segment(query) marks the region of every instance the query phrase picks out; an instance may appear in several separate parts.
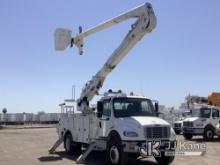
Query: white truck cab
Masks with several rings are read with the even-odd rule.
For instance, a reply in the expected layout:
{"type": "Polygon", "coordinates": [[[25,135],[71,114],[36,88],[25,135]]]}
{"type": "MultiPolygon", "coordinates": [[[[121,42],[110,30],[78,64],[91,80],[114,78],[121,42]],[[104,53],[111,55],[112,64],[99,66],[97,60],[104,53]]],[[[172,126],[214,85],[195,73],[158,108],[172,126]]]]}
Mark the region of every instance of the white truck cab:
{"type": "MultiPolygon", "coordinates": [[[[160,128],[164,131],[158,131],[157,138],[155,134],[148,135],[148,138],[154,139],[158,138],[163,139],[169,139],[170,135],[171,135],[172,129],[166,121],[161,119],[157,117],[153,104],[151,100],[144,97],[134,96],[122,96],[115,96],[105,97],[101,99],[98,103],[98,117],[101,121],[102,125],[107,129],[104,129],[101,135],[107,137],[112,129],[116,129],[120,136],[124,140],[132,140],[135,136],[135,140],[146,140],[146,129],[160,128]]],[[[155,130],[150,130],[153,131],[155,130]]]]}
{"type": "Polygon", "coordinates": [[[201,135],[207,140],[211,140],[214,138],[216,125],[219,123],[220,118],[219,111],[220,111],[219,107],[207,105],[197,105],[197,107],[193,108],[192,111],[192,117],[186,118],[183,122],[183,135],[185,138],[190,140],[194,135],[201,135]]]}
{"type": "Polygon", "coordinates": [[[169,123],[164,120],[157,117],[155,108],[151,100],[145,97],[135,96],[129,96],[125,94],[118,94],[111,96],[104,96],[97,104],[97,110],[85,113],[73,111],[73,113],[67,114],[63,111],[66,107],[65,104],[61,104],[63,113],[60,120],[58,130],[59,137],[64,139],[64,147],[68,153],[73,153],[77,154],[81,152],[81,146],[88,146],[92,143],[96,142],[92,150],[102,151],[106,151],[108,160],[112,164],[124,163],[127,156],[141,156],[140,148],[146,145],[146,142],[160,141],[161,143],[159,148],[161,152],[161,157],[154,157],[160,163],[170,163],[174,160],[174,156],[166,156],[162,153],[164,148],[171,144],[173,145],[176,139],[174,131],[169,123]]]}

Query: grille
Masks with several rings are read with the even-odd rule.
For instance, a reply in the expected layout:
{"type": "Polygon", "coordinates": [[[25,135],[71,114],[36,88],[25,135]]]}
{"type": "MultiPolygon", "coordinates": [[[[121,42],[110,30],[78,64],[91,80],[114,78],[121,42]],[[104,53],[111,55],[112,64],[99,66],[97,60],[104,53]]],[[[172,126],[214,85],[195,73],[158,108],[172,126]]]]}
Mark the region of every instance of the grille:
{"type": "Polygon", "coordinates": [[[149,139],[154,139],[169,138],[170,136],[170,127],[146,127],[145,130],[145,137],[149,139]]]}
{"type": "Polygon", "coordinates": [[[174,127],[177,128],[181,128],[181,123],[174,123],[174,127]]]}
{"type": "Polygon", "coordinates": [[[183,121],[183,126],[186,127],[193,127],[193,122],[185,121],[184,123],[183,121]]]}

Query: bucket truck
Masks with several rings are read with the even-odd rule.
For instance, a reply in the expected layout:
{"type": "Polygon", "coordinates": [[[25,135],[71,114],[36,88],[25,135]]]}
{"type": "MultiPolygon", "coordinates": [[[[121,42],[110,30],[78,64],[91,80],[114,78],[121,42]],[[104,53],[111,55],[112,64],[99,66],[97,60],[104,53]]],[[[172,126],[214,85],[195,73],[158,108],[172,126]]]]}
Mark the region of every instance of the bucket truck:
{"type": "Polygon", "coordinates": [[[190,95],[185,98],[186,99],[185,104],[186,104],[188,108],[190,113],[187,117],[180,121],[176,121],[174,127],[174,131],[175,129],[178,134],[181,130],[183,134],[183,135],[186,140],[190,140],[195,136],[203,136],[204,139],[209,141],[213,140],[213,139],[215,135],[219,135],[219,126],[218,126],[220,119],[220,107],[216,105],[218,97],[215,97],[219,95],[216,92],[209,94],[208,98],[206,97],[194,96],[190,96],[190,95]],[[212,101],[213,105],[209,103],[212,101]]]}
{"type": "MultiPolygon", "coordinates": [[[[71,30],[59,28],[55,31],[55,50],[63,50],[70,46],[75,46],[79,49],[79,53],[83,55],[84,38],[105,29],[113,26],[129,19],[136,19],[128,33],[120,45],[111,55],[103,66],[91,80],[86,83],[79,98],[76,102],[69,100],[60,105],[62,113],[57,130],[59,138],[50,151],[51,154],[63,141],[65,150],[69,153],[78,154],[82,152],[82,147],[87,149],[82,153],[77,160],[78,163],[82,162],[88,155],[92,151],[106,151],[107,159],[110,164],[118,165],[126,163],[128,156],[138,157],[139,156],[154,156],[157,161],[161,164],[170,164],[174,159],[174,155],[165,155],[165,148],[175,143],[175,133],[169,123],[157,117],[158,109],[158,103],[153,104],[151,99],[141,96],[137,96],[131,93],[130,95],[123,93],[122,91],[114,92],[110,90],[98,101],[95,110],[90,107],[90,102],[96,94],[97,95],[107,76],[122,60],[134,46],[137,42],[141,40],[145,34],[149,33],[156,27],[156,18],[151,4],[147,3],[133,9],[83,32],[81,26],[79,29],[79,34],[74,37],[71,36],[71,30]],[[154,144],[157,140],[160,142],[157,148],[150,148],[150,144],[154,144]]],[[[168,151],[174,150],[173,148],[168,151]]]]}

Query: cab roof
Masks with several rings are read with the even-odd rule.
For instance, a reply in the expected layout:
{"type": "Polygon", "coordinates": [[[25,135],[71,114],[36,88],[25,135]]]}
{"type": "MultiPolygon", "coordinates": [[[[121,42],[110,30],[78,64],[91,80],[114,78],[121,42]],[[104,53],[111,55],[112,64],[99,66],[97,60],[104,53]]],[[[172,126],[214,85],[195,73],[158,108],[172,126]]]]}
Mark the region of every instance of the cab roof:
{"type": "Polygon", "coordinates": [[[200,108],[205,108],[218,109],[220,110],[220,107],[219,106],[215,106],[207,104],[195,104],[193,108],[193,109],[200,108]]]}
{"type": "Polygon", "coordinates": [[[104,96],[100,99],[103,100],[107,99],[120,98],[133,98],[146,99],[150,99],[148,98],[143,96],[133,95],[122,94],[120,95],[112,95],[104,96]]]}

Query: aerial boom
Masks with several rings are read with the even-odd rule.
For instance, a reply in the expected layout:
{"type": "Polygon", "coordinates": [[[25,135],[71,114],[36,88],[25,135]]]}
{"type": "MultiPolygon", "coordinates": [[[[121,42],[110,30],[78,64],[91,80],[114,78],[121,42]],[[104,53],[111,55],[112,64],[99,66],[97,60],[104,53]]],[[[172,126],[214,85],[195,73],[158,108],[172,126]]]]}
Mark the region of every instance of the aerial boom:
{"type": "Polygon", "coordinates": [[[120,62],[134,46],[146,33],[150,33],[156,26],[156,17],[150,3],[145,4],[140,6],[134,9],[124,13],[103,23],[84,32],[82,32],[81,26],[79,29],[79,34],[72,38],[70,37],[71,31],[65,31],[65,29],[59,29],[55,32],[55,36],[61,35],[61,41],[63,36],[65,37],[66,44],[61,47],[56,47],[57,50],[62,50],[70,44],[71,46],[76,45],[79,49],[80,54],[84,53],[83,52],[83,45],[84,45],[83,41],[84,37],[86,37],[92,34],[100,31],[110,27],[123,21],[127,20],[131,18],[136,18],[135,23],[131,25],[131,28],[120,45],[118,47],[112,54],[104,65],[90,81],[88,81],[83,89],[79,99],[78,100],[78,108],[83,111],[87,107],[89,102],[98,92],[107,76],[120,62]]]}

